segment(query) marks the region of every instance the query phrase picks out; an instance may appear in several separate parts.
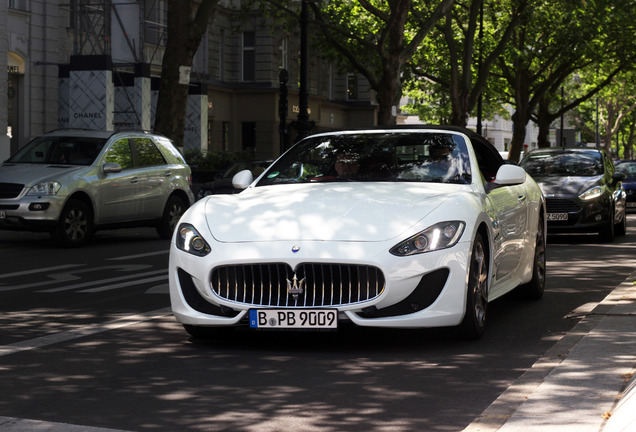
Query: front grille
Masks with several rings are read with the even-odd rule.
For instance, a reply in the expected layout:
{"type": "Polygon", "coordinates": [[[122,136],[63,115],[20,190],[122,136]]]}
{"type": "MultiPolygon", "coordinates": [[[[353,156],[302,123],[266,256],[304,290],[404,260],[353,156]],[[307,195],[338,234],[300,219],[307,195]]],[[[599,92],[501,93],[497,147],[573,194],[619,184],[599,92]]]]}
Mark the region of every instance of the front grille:
{"type": "Polygon", "coordinates": [[[580,205],[574,201],[569,199],[561,199],[547,198],[546,201],[547,209],[547,213],[573,213],[581,211],[580,205]]]}
{"type": "Polygon", "coordinates": [[[24,184],[6,183],[0,183],[0,198],[14,198],[18,196],[24,188],[24,184]]]}
{"type": "Polygon", "coordinates": [[[380,295],[385,288],[385,280],[382,271],[376,267],[363,265],[308,263],[300,264],[294,272],[289,265],[282,263],[233,265],[214,268],[211,277],[211,286],[213,291],[222,298],[239,303],[261,306],[286,307],[311,307],[349,305],[370,300],[380,295]],[[287,292],[291,286],[293,293],[287,292]]]}

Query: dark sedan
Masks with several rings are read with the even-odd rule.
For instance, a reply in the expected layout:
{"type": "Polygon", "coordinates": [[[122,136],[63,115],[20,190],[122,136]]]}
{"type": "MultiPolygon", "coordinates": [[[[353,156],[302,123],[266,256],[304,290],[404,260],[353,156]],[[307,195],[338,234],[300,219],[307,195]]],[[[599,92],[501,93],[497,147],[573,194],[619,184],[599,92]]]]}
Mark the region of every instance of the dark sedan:
{"type": "Polygon", "coordinates": [[[624,235],[626,231],[626,195],[621,184],[626,175],[616,171],[614,164],[606,151],[589,148],[546,148],[532,151],[524,157],[520,164],[537,182],[545,195],[547,204],[547,217],[548,233],[598,233],[604,241],[613,241],[616,235],[624,235]]]}
{"type": "Polygon", "coordinates": [[[636,160],[625,160],[617,163],[616,168],[617,172],[627,175],[623,181],[623,187],[626,193],[626,206],[628,211],[636,211],[636,160]]]}

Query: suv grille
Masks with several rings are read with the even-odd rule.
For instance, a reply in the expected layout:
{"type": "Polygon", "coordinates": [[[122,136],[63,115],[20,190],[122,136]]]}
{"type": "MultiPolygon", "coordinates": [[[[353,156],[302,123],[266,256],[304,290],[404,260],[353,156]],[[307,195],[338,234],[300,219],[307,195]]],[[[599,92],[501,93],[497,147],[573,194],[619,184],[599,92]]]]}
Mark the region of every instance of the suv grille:
{"type": "Polygon", "coordinates": [[[24,184],[6,183],[0,183],[0,198],[14,198],[18,196],[24,188],[24,184]]]}
{"type": "Polygon", "coordinates": [[[213,270],[211,278],[211,287],[216,294],[225,299],[236,302],[260,306],[295,307],[335,306],[359,303],[373,299],[383,292],[385,285],[385,280],[381,270],[373,266],[338,264],[304,263],[298,266],[295,273],[288,264],[281,263],[237,265],[218,267],[213,270]],[[293,293],[288,293],[288,287],[296,288],[296,299],[293,293]]]}
{"type": "Polygon", "coordinates": [[[567,199],[555,199],[549,198],[546,199],[547,211],[549,213],[573,213],[581,211],[581,206],[574,201],[567,199]]]}

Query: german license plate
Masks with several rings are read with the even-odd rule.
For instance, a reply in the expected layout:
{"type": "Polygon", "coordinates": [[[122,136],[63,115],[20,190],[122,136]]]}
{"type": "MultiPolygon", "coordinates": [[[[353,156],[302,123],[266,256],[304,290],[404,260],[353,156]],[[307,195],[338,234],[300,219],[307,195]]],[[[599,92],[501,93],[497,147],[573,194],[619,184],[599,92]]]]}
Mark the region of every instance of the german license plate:
{"type": "Polygon", "coordinates": [[[0,210],[0,220],[5,219],[6,219],[6,211],[2,210],[0,210]]]}
{"type": "Polygon", "coordinates": [[[564,221],[568,220],[568,213],[548,213],[547,216],[547,220],[550,221],[564,221]]]}
{"type": "Polygon", "coordinates": [[[251,328],[284,329],[337,329],[338,323],[338,311],[335,309],[251,309],[249,312],[249,322],[251,328]]]}

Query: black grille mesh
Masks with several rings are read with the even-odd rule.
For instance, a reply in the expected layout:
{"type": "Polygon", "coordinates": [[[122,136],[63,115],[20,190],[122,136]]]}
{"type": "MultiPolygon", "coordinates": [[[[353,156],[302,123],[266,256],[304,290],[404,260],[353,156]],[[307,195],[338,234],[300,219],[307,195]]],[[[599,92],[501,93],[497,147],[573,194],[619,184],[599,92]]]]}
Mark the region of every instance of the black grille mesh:
{"type": "Polygon", "coordinates": [[[18,196],[21,192],[24,187],[24,184],[6,183],[0,183],[0,198],[14,198],[18,196]]]}
{"type": "Polygon", "coordinates": [[[241,303],[259,306],[292,307],[312,307],[345,305],[363,302],[377,297],[384,290],[385,280],[382,271],[374,266],[340,264],[306,263],[298,265],[295,274],[289,265],[282,263],[235,265],[218,267],[213,270],[211,277],[211,287],[216,294],[225,299],[241,303]],[[296,294],[288,292],[288,285],[297,290],[296,294]]]}

